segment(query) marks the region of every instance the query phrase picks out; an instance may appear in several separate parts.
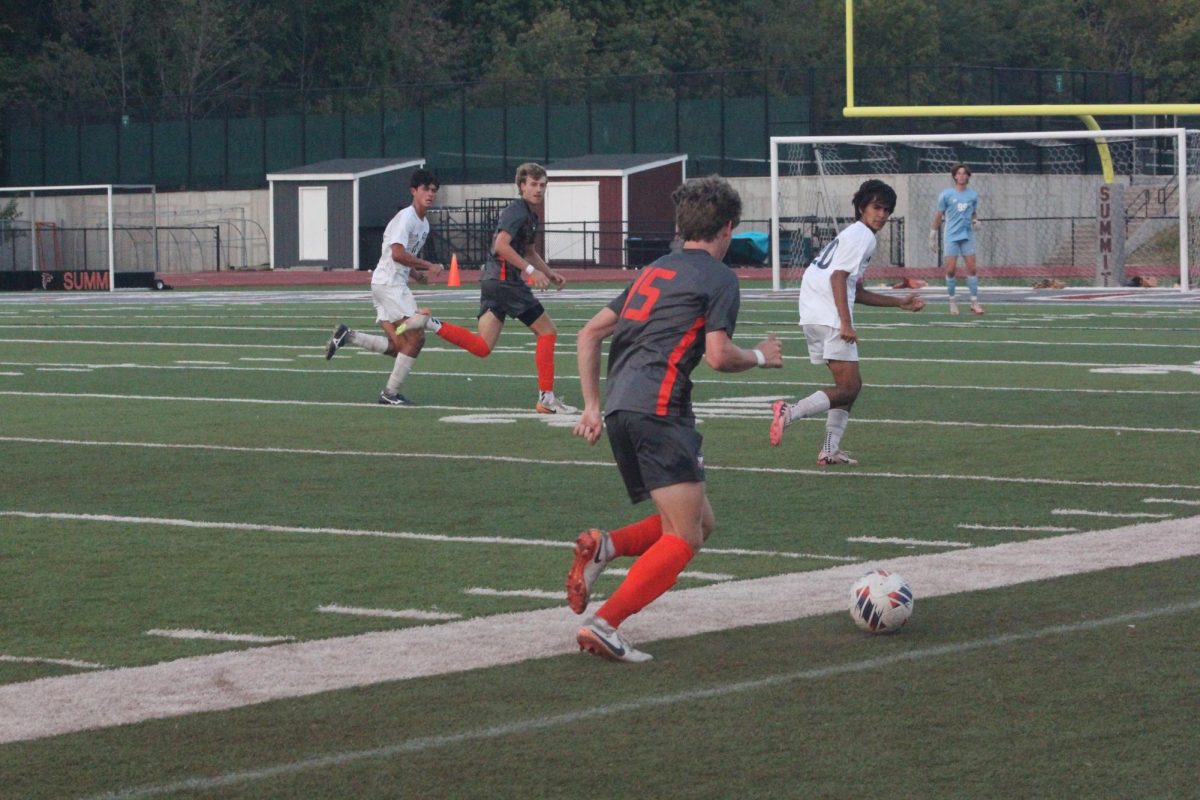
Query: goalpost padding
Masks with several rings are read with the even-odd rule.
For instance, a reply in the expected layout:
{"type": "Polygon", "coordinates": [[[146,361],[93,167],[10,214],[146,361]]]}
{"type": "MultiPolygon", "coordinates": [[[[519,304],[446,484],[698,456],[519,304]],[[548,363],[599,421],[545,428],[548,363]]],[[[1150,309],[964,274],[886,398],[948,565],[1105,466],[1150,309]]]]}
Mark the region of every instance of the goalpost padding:
{"type": "Polygon", "coordinates": [[[930,252],[927,242],[939,192],[953,185],[949,170],[956,163],[966,163],[973,172],[971,184],[980,194],[978,257],[981,276],[1091,276],[1099,286],[1120,283],[1123,268],[1144,275],[1177,276],[1183,291],[1199,279],[1200,132],[1172,129],[903,136],[771,137],[771,255],[774,288],[796,282],[812,256],[854,218],[851,197],[861,182],[874,176],[889,182],[898,192],[898,210],[882,232],[873,265],[905,269],[882,271],[882,275],[941,276],[940,255],[930,252]],[[1100,144],[1106,144],[1114,181],[1102,195],[1104,183],[1100,144]]]}
{"type": "Polygon", "coordinates": [[[0,289],[51,289],[112,291],[117,288],[151,287],[155,285],[159,254],[156,188],[152,185],[130,184],[102,184],[16,187],[0,187],[0,208],[15,200],[17,217],[0,221],[0,289]]]}

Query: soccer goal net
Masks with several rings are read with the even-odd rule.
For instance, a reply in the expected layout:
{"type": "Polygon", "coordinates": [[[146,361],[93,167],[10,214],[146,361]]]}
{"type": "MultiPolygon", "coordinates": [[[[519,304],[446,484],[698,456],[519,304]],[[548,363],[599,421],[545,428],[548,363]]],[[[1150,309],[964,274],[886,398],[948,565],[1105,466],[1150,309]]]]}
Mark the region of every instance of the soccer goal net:
{"type": "Polygon", "coordinates": [[[0,289],[67,289],[100,290],[151,285],[159,266],[160,231],[157,222],[157,197],[154,185],[107,185],[0,187],[0,289]]]}
{"type": "Polygon", "coordinates": [[[772,263],[774,288],[798,285],[803,269],[821,248],[855,218],[851,198],[862,181],[879,177],[898,192],[897,209],[881,233],[871,272],[877,277],[935,278],[941,275],[941,236],[935,252],[928,242],[940,192],[954,185],[950,172],[961,163],[973,173],[969,184],[978,194],[977,260],[982,275],[997,278],[1052,278],[1105,286],[1136,283],[1195,286],[1200,282],[1200,132],[1180,129],[1132,130],[909,136],[771,137],[772,263]]]}

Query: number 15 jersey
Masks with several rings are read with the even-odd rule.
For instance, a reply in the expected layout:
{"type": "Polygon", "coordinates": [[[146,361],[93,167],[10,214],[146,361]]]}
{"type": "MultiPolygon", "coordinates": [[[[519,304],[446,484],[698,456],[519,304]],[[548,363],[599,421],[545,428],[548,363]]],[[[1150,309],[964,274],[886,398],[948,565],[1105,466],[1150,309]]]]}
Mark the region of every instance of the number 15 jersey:
{"type": "Polygon", "coordinates": [[[705,337],[708,332],[723,330],[732,338],[741,301],[737,277],[730,268],[701,249],[687,249],[661,257],[644,269],[627,289],[607,306],[619,316],[610,347],[606,389],[606,414],[619,410],[694,419],[691,401],[692,384],[690,375],[705,353],[705,337]]]}

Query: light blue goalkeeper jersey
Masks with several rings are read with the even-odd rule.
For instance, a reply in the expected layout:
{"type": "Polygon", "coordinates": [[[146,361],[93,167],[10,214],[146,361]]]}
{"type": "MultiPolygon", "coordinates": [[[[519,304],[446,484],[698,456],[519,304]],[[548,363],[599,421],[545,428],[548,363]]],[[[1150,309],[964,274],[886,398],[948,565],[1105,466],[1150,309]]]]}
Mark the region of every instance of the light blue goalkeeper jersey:
{"type": "Polygon", "coordinates": [[[968,187],[961,192],[954,188],[949,188],[942,191],[938,198],[938,210],[942,213],[944,220],[944,242],[957,242],[973,240],[972,218],[977,211],[979,196],[974,189],[968,187]]]}

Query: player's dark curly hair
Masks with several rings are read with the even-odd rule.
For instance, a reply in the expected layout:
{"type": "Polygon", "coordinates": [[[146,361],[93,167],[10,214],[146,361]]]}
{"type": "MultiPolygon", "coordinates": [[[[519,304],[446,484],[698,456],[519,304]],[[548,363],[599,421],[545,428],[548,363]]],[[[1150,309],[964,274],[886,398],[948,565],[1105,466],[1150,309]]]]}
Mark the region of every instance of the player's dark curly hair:
{"type": "Polygon", "coordinates": [[[434,173],[425,169],[417,169],[412,174],[410,180],[410,188],[414,189],[429,186],[435,189],[440,188],[440,181],[434,173]]]}
{"type": "Polygon", "coordinates": [[[672,199],[676,208],[676,227],[679,237],[684,241],[713,241],[724,225],[732,221],[734,228],[740,223],[742,204],[740,195],[723,177],[712,175],[707,177],[688,180],[673,192],[672,199]]]}
{"type": "Polygon", "coordinates": [[[862,183],[852,200],[855,211],[855,220],[860,219],[864,208],[874,201],[891,212],[895,209],[897,198],[895,190],[889,184],[877,179],[871,179],[862,183]]]}

